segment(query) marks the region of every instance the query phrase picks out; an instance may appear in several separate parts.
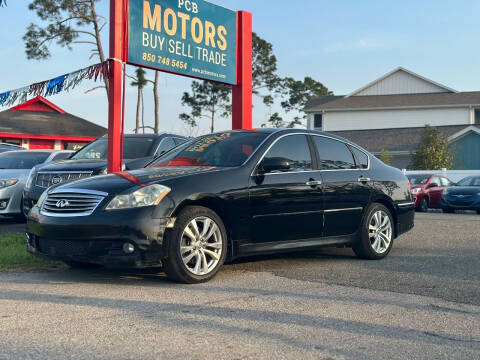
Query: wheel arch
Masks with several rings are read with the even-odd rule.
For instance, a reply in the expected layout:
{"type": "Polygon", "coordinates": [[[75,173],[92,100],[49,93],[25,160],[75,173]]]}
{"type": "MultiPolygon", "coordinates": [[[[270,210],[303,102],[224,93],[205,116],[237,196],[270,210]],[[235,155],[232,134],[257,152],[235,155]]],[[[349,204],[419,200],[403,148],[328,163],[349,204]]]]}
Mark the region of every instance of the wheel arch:
{"type": "Polygon", "coordinates": [[[398,235],[398,215],[395,207],[392,200],[385,197],[377,197],[372,199],[371,204],[376,203],[378,203],[386,207],[390,212],[393,218],[394,224],[394,237],[395,239],[398,235]]]}
{"type": "Polygon", "coordinates": [[[227,258],[231,258],[234,254],[233,246],[232,241],[232,232],[231,220],[228,215],[226,208],[225,201],[213,194],[197,194],[186,199],[181,202],[175,209],[172,214],[172,217],[175,218],[180,214],[183,209],[190,206],[202,206],[207,208],[215,212],[219,216],[223,223],[225,227],[227,235],[227,242],[228,246],[227,253],[227,258]]]}

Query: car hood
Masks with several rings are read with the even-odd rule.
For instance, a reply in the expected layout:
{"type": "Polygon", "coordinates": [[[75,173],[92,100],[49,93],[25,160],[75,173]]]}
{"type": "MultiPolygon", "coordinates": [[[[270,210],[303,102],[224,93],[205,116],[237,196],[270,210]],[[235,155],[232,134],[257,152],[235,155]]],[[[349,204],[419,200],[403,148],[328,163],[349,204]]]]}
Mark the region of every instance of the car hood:
{"type": "Polygon", "coordinates": [[[16,179],[20,180],[27,177],[30,171],[30,169],[0,169],[0,179],[3,180],[12,179],[16,179]]]}
{"type": "Polygon", "coordinates": [[[480,193],[480,186],[452,186],[454,187],[450,187],[448,191],[448,195],[474,195],[480,193]]]}
{"type": "MultiPolygon", "coordinates": [[[[60,171],[83,171],[85,170],[94,172],[104,170],[107,166],[107,160],[101,160],[83,159],[81,160],[65,160],[44,165],[38,168],[38,171],[47,171],[51,172],[60,171]]],[[[139,159],[127,159],[129,160],[124,160],[124,164],[128,167],[128,164],[136,161],[139,159]]]]}
{"type": "Polygon", "coordinates": [[[130,188],[137,186],[143,186],[183,177],[214,172],[223,171],[227,168],[207,167],[202,166],[200,167],[169,167],[149,168],[122,172],[101,176],[97,176],[79,180],[55,187],[55,189],[77,189],[101,191],[111,195],[120,193],[130,188]]]}

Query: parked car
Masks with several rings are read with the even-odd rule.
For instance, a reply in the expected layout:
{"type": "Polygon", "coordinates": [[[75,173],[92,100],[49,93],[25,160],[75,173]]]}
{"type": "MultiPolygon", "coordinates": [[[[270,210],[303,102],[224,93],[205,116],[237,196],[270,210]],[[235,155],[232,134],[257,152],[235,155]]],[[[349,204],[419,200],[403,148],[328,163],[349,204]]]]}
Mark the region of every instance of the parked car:
{"type": "Polygon", "coordinates": [[[22,195],[26,180],[32,168],[38,164],[54,162],[65,158],[71,155],[72,151],[33,150],[31,151],[19,150],[0,153],[0,215],[22,215],[22,195]]]}
{"type": "Polygon", "coordinates": [[[448,178],[444,176],[435,174],[410,174],[406,176],[410,182],[412,187],[411,191],[415,198],[415,207],[418,211],[425,212],[430,208],[439,208],[442,194],[445,189],[454,183],[448,178]]]}
{"type": "Polygon", "coordinates": [[[441,200],[441,207],[443,212],[448,213],[452,213],[456,210],[473,210],[480,214],[480,176],[471,176],[463,179],[444,191],[441,200]]]}
{"type": "Polygon", "coordinates": [[[171,279],[188,284],[210,280],[225,261],[243,256],[297,250],[311,250],[323,247],[351,247],[359,257],[366,259],[382,259],[391,251],[394,239],[414,227],[414,204],[407,180],[401,171],[388,166],[360,147],[344,139],[321,132],[290,129],[262,129],[254,131],[230,131],[201,137],[150,164],[148,168],[85,179],[53,187],[45,191],[27,218],[28,251],[39,256],[63,261],[77,268],[93,264],[136,268],[161,266],[171,279]]]}
{"type": "Polygon", "coordinates": [[[9,151],[22,150],[26,150],[20,146],[6,143],[0,143],[0,153],[6,152],[9,151]]]}
{"type": "MultiPolygon", "coordinates": [[[[25,187],[23,211],[26,215],[38,200],[41,194],[50,186],[73,180],[107,173],[108,140],[106,136],[87,145],[78,151],[69,159],[60,163],[50,164],[36,168],[30,175],[25,187]]],[[[130,170],[135,169],[142,168],[156,157],[166,152],[179,144],[184,142],[189,139],[179,135],[163,133],[158,135],[148,134],[126,135],[124,139],[124,148],[123,152],[124,162],[124,169],[130,170]]]]}

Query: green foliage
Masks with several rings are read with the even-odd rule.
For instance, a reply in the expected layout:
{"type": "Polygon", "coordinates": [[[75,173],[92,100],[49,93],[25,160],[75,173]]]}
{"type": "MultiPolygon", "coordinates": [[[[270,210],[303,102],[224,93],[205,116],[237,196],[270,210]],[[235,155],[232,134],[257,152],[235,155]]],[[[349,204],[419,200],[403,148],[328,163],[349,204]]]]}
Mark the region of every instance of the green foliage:
{"type": "Polygon", "coordinates": [[[59,265],[57,263],[45,261],[34,257],[26,251],[26,240],[24,236],[18,235],[6,235],[0,237],[0,272],[7,271],[30,270],[46,269],[46,268],[59,265]]]}
{"type": "Polygon", "coordinates": [[[449,169],[453,166],[453,155],[448,145],[448,140],[444,134],[436,128],[431,126],[427,125],[422,135],[421,140],[417,148],[416,153],[412,155],[412,161],[408,168],[415,170],[440,170],[444,168],[449,169]]]}
{"type": "Polygon", "coordinates": [[[281,78],[276,74],[277,70],[277,59],[273,52],[273,48],[272,44],[258,36],[256,33],[253,33],[252,43],[253,61],[252,65],[253,87],[253,93],[262,98],[265,105],[270,106],[274,104],[274,96],[272,96],[272,92],[278,92],[282,84],[281,78]],[[266,90],[267,94],[262,93],[262,90],[266,90]]]}
{"type": "Polygon", "coordinates": [[[392,159],[392,155],[385,149],[382,149],[378,157],[381,161],[388,165],[390,165],[392,159]]]}
{"type": "Polygon", "coordinates": [[[51,56],[49,46],[53,40],[60,46],[71,49],[73,43],[89,43],[95,45],[97,56],[98,52],[99,31],[106,25],[107,21],[95,13],[95,3],[101,0],[60,0],[56,1],[48,0],[34,0],[28,6],[30,11],[35,11],[40,20],[45,23],[43,27],[33,23],[29,25],[23,39],[25,42],[27,59],[45,59],[51,56]]]}
{"type": "Polygon", "coordinates": [[[131,83],[131,86],[134,86],[139,88],[139,90],[143,90],[143,88],[147,85],[148,81],[145,77],[146,73],[146,71],[142,68],[138,67],[135,71],[136,77],[131,83]]]}
{"type": "Polygon", "coordinates": [[[182,105],[192,108],[190,114],[184,113],[180,114],[180,119],[185,122],[188,126],[193,127],[198,126],[198,120],[203,117],[207,118],[211,120],[211,125],[210,129],[212,133],[214,132],[216,116],[226,117],[231,114],[231,105],[230,103],[231,87],[227,85],[215,83],[207,81],[197,82],[199,81],[193,81],[191,87],[191,93],[185,92],[182,97],[182,105]]]}
{"type": "Polygon", "coordinates": [[[292,121],[287,123],[278,113],[279,112],[276,112],[270,116],[266,123],[262,124],[263,129],[264,128],[293,128],[297,125],[302,125],[302,122],[297,118],[296,118],[292,121]]]}

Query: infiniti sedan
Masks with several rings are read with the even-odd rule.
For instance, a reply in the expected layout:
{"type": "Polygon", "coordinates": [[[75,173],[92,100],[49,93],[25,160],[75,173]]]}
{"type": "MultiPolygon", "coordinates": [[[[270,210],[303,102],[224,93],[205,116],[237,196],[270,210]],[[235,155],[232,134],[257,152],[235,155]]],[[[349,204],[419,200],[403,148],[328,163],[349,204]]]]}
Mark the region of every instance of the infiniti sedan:
{"type": "Polygon", "coordinates": [[[300,130],[263,129],[254,131],[231,131],[204,136],[175,149],[150,164],[148,168],[85,179],[52,187],[43,193],[37,204],[29,214],[27,226],[29,252],[39,256],[63,261],[74,267],[84,267],[92,264],[113,267],[161,267],[172,280],[187,283],[203,282],[213,278],[225,261],[248,255],[304,250],[309,251],[324,247],[351,247],[360,258],[376,260],[384,258],[391,250],[395,239],[414,227],[414,203],[406,177],[398,170],[388,166],[360,147],[344,139],[321,132],[300,130]]]}

